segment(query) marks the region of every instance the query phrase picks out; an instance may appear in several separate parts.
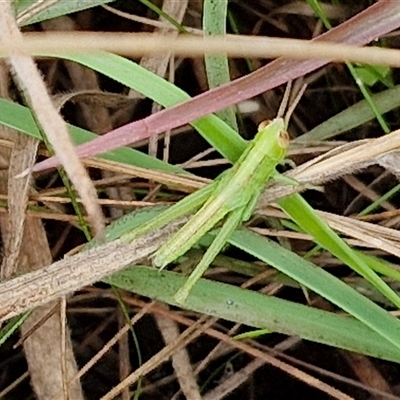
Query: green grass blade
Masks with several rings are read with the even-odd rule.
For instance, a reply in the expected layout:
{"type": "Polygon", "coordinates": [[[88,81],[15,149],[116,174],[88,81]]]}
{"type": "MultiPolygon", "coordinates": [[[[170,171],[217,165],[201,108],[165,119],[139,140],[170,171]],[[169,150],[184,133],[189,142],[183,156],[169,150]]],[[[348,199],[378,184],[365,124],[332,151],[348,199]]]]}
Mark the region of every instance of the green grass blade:
{"type": "MultiPolygon", "coordinates": [[[[230,303],[225,300],[221,302],[218,296],[214,297],[212,286],[204,286],[204,280],[200,280],[194,287],[185,304],[187,308],[258,327],[289,334],[296,334],[314,341],[373,355],[387,359],[388,355],[383,356],[379,346],[394,340],[400,349],[400,322],[384,310],[337,278],[327,272],[277,244],[245,229],[235,231],[230,240],[232,244],[272,266],[281,272],[325,298],[363,322],[366,326],[360,329],[365,331],[365,338],[360,339],[360,346],[357,345],[358,334],[354,336],[349,330],[354,322],[352,318],[345,318],[284,301],[285,307],[271,306],[264,302],[266,296],[252,297],[255,293],[226,285],[216,286],[227,290],[226,298],[236,302],[243,294],[246,303],[256,314],[257,322],[248,320],[248,311],[244,309],[243,314],[238,313],[233,319],[230,308],[230,303]],[[335,332],[329,332],[332,328],[314,327],[314,312],[323,313],[331,322],[331,318],[344,322],[337,326],[332,322],[335,332]],[[348,347],[347,337],[342,342],[338,338],[351,334],[355,343],[348,347]],[[310,309],[311,322],[308,324],[306,315],[310,309]],[[304,314],[297,320],[298,310],[304,310],[304,314]],[[344,325],[349,321],[351,326],[344,325]],[[377,338],[378,334],[384,338],[377,338]]],[[[173,297],[186,278],[175,274],[160,273],[152,269],[148,270],[149,286],[143,287],[130,272],[117,274],[105,281],[119,287],[153,298],[177,305],[173,297]],[[171,278],[173,282],[173,288],[169,287],[171,278]]],[[[165,210],[167,206],[163,205],[146,209],[125,216],[107,228],[105,240],[113,240],[134,228],[143,224],[165,210]]],[[[96,244],[95,240],[88,244],[89,248],[96,244]]],[[[390,343],[391,352],[398,352],[390,343]]],[[[280,305],[280,299],[273,299],[277,301],[280,305]]],[[[136,267],[131,271],[136,271],[136,267]]]]}
{"type": "Polygon", "coordinates": [[[160,17],[164,18],[167,21],[173,26],[181,33],[187,33],[186,29],[178,22],[168,14],[148,0],[138,0],[154,12],[160,17]]]}
{"type": "MultiPolygon", "coordinates": [[[[61,16],[84,10],[100,5],[106,4],[111,2],[115,0],[90,0],[80,1],[62,0],[58,0],[43,10],[31,16],[27,19],[24,19],[20,26],[24,26],[61,16]]],[[[21,13],[33,4],[39,2],[36,0],[20,0],[15,2],[17,5],[16,13],[17,11],[17,19],[21,13]]]]}
{"type": "Polygon", "coordinates": [[[380,274],[397,281],[400,282],[400,271],[388,263],[383,259],[360,252],[357,252],[359,256],[363,259],[365,263],[367,263],[369,267],[380,274]]]}
{"type": "Polygon", "coordinates": [[[0,333],[0,346],[2,346],[12,334],[14,334],[19,328],[26,320],[31,314],[31,312],[27,312],[25,313],[17,316],[13,318],[9,321],[7,323],[4,327],[1,328],[0,333]]]}
{"type": "MultiPolygon", "coordinates": [[[[12,102],[8,100],[0,98],[0,123],[6,126],[33,137],[42,140],[42,138],[31,112],[28,108],[12,102]]],[[[179,168],[152,157],[131,148],[124,147],[102,155],[98,157],[144,168],[155,169],[178,173],[185,173],[185,171],[179,168]]],[[[98,136],[98,135],[78,127],[68,124],[69,130],[74,143],[79,144],[92,140],[98,136]]]]}
{"type": "Polygon", "coordinates": [[[400,190],[400,184],[397,184],[397,185],[379,197],[378,199],[374,201],[364,209],[360,212],[359,211],[358,216],[362,216],[367,215],[371,213],[375,210],[379,208],[382,204],[383,203],[396,195],[400,190]]]}
{"type": "MultiPolygon", "coordinates": [[[[362,100],[356,104],[337,114],[311,130],[295,139],[296,143],[318,140],[325,140],[334,138],[340,134],[348,131],[374,119],[375,116],[366,100],[362,100]]],[[[400,106],[400,85],[386,90],[378,94],[372,96],[374,103],[381,114],[384,114],[400,106]]]]}
{"type": "MultiPolygon", "coordinates": [[[[191,98],[188,94],[171,83],[131,61],[116,55],[104,52],[100,52],[96,54],[61,54],[52,53],[43,55],[65,59],[79,63],[105,75],[131,88],[156,102],[164,107],[170,107],[191,98]]],[[[247,143],[235,130],[230,127],[215,115],[209,115],[192,122],[191,125],[218,151],[225,157],[234,163],[246,147],[247,143]]]]}
{"type": "MultiPolygon", "coordinates": [[[[353,318],[341,316],[284,300],[228,285],[201,279],[192,290],[184,306],[188,309],[236,322],[259,328],[291,335],[297,335],[305,339],[400,363],[400,350],[369,328],[353,318]]],[[[178,289],[184,284],[186,278],[176,273],[165,271],[160,272],[148,267],[135,266],[103,280],[117,287],[173,305],[178,305],[173,298],[178,289]]]]}
{"type": "MultiPolygon", "coordinates": [[[[203,29],[205,36],[226,35],[226,24],[227,16],[228,0],[205,0],[203,4],[203,29]]],[[[230,81],[229,64],[226,54],[216,55],[209,55],[205,54],[205,64],[208,83],[210,88],[217,87],[230,81]]],[[[219,117],[236,131],[238,131],[234,108],[230,107],[216,113],[219,117]]]]}
{"type": "MultiPolygon", "coordinates": [[[[296,194],[280,200],[277,202],[290,217],[294,221],[304,230],[311,235],[318,244],[329,251],[343,262],[365,278],[371,283],[386,297],[399,307],[400,299],[397,295],[368,265],[363,258],[359,257],[358,253],[354,251],[323,221],[300,195],[296,194]]],[[[399,336],[400,322],[382,309],[371,302],[369,306],[359,307],[355,310],[359,315],[352,314],[400,348],[400,338],[399,336]],[[380,318],[387,319],[385,324],[380,318]]],[[[346,311],[350,312],[347,308],[346,311]]]]}
{"type": "Polygon", "coordinates": [[[327,272],[275,243],[249,231],[242,230],[234,233],[230,242],[234,245],[265,262],[271,265],[278,270],[322,296],[352,315],[364,323],[372,329],[400,348],[400,322],[383,309],[365,297],[358,293],[340,280],[327,272]]]}
{"type": "MultiPolygon", "coordinates": [[[[380,125],[382,129],[385,133],[389,133],[390,129],[376,105],[369,91],[358,73],[357,69],[349,62],[345,62],[346,65],[355,82],[374,115],[380,125]]],[[[318,0],[307,0],[307,1],[313,9],[316,14],[321,20],[324,25],[328,30],[332,29],[330,22],[318,0]]]]}

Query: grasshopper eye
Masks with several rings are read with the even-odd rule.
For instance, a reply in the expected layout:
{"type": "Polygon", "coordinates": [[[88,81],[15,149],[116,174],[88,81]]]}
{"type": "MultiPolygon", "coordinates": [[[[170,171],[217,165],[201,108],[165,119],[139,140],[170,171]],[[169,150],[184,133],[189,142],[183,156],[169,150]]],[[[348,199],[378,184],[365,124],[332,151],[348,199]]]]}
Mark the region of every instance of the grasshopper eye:
{"type": "Polygon", "coordinates": [[[285,130],[280,130],[278,135],[278,139],[279,145],[283,148],[289,147],[288,146],[290,141],[290,137],[287,131],[285,130]]]}
{"type": "Polygon", "coordinates": [[[260,131],[267,127],[272,121],[273,120],[265,120],[261,122],[258,126],[258,131],[260,131]]]}

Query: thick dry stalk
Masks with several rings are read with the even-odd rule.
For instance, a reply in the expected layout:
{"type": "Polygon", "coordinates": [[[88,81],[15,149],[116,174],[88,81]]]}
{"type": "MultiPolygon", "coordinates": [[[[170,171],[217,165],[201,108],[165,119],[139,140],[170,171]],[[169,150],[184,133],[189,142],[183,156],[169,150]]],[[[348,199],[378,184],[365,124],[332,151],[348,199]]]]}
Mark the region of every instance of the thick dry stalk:
{"type": "Polygon", "coordinates": [[[42,269],[23,275],[0,284],[0,322],[73,292],[84,286],[89,285],[128,266],[137,262],[153,253],[169,235],[180,227],[183,221],[179,220],[160,230],[155,231],[128,244],[119,240],[113,241],[64,259],[42,269]]]}

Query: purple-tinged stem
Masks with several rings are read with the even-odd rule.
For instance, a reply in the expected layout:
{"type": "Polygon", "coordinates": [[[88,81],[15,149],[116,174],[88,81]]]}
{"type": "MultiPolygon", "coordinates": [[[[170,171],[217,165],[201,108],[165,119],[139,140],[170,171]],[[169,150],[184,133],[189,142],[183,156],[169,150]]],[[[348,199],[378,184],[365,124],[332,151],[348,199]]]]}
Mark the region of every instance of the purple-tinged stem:
{"type": "MultiPolygon", "coordinates": [[[[327,64],[330,60],[292,60],[281,57],[254,72],[219,87],[200,94],[192,99],[161,111],[141,120],[135,121],[109,132],[101,137],[77,147],[77,152],[80,158],[90,157],[113,150],[120,147],[132,144],[156,134],[178,127],[209,114],[250,98],[315,70],[327,64]]],[[[357,45],[364,45],[395,29],[400,26],[400,2],[389,0],[381,0],[340,25],[317,37],[313,41],[327,41],[357,45]]],[[[35,165],[32,171],[40,171],[58,166],[59,162],[55,156],[35,165]]]]}

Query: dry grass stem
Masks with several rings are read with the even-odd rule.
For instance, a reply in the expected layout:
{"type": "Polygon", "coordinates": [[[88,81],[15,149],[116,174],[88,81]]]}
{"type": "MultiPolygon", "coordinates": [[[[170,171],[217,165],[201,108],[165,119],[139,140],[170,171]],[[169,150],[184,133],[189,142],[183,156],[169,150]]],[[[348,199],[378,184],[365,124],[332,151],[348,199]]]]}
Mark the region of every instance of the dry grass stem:
{"type": "Polygon", "coordinates": [[[327,42],[311,42],[306,40],[240,36],[242,35],[227,36],[223,38],[213,37],[202,38],[196,35],[192,36],[158,36],[153,34],[131,33],[93,33],[75,32],[73,33],[34,33],[26,34],[20,39],[11,44],[5,43],[0,44],[0,55],[4,57],[18,51],[34,55],[60,54],[60,47],[64,53],[107,51],[122,55],[133,57],[158,54],[168,48],[173,49],[176,56],[199,57],[206,53],[211,55],[224,53],[231,57],[256,58],[276,58],[281,56],[293,59],[323,59],[340,62],[344,61],[385,65],[395,67],[400,67],[399,50],[374,47],[362,48],[363,47],[327,42]],[[136,43],[134,48],[132,42],[136,43]]]}
{"type": "MultiPolygon", "coordinates": [[[[23,96],[31,108],[41,128],[54,149],[71,180],[82,198],[95,234],[102,234],[104,227],[104,219],[101,208],[96,202],[97,194],[85,169],[76,154],[65,123],[55,108],[49,96],[47,89],[33,60],[24,50],[14,48],[8,55],[8,61],[13,71],[16,81],[22,92],[23,96]]],[[[1,43],[19,43],[22,39],[22,35],[15,22],[8,2],[0,2],[0,22],[3,27],[0,35],[1,43]]],[[[25,180],[24,173],[19,176],[25,180]]],[[[24,170],[29,172],[30,168],[24,170]]]]}

